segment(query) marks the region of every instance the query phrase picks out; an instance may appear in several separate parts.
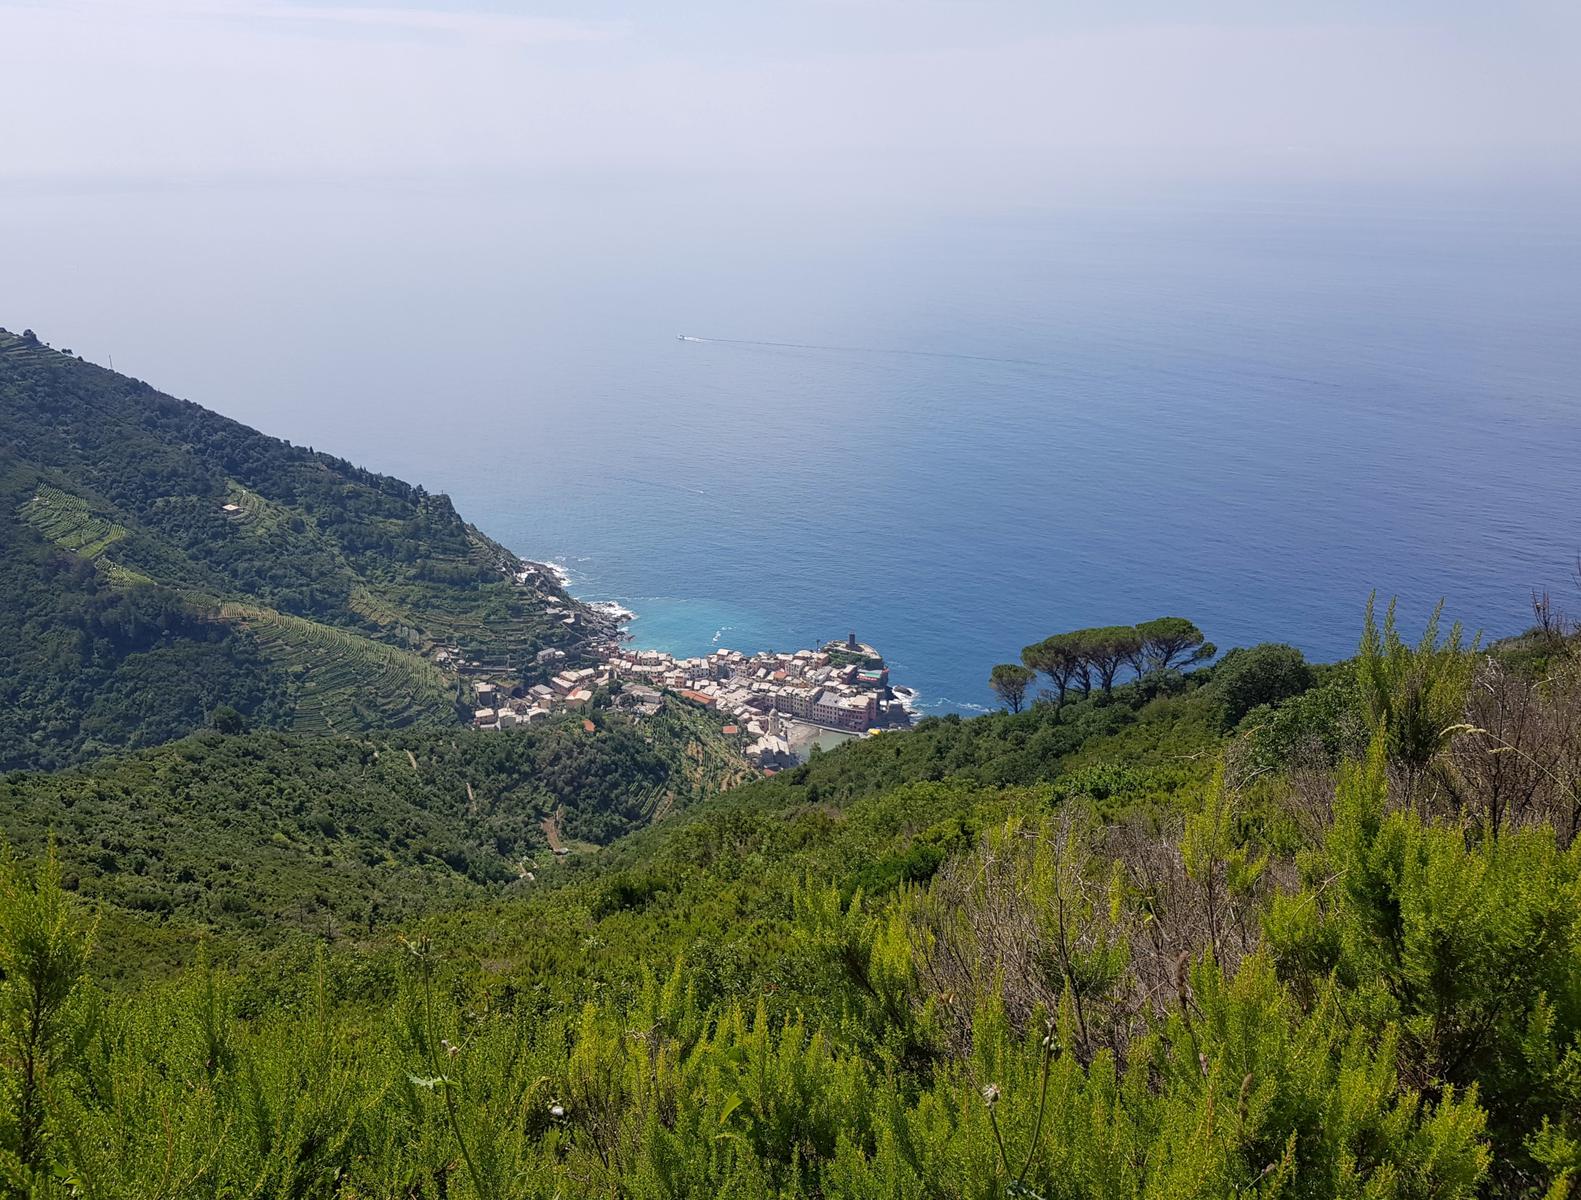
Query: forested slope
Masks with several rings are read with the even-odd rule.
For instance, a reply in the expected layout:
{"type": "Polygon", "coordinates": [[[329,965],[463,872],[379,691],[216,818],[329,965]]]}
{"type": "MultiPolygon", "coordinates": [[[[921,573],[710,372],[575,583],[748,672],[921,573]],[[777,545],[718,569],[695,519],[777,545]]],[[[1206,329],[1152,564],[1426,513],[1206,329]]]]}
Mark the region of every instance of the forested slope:
{"type": "MultiPolygon", "coordinates": [[[[797,770],[708,799],[570,866],[535,892],[500,890],[402,923],[401,935],[329,939],[316,956],[294,938],[249,960],[101,992],[88,981],[86,875],[73,898],[49,865],[0,871],[0,937],[11,1122],[0,1133],[14,1178],[80,1195],[526,1196],[1123,1197],[1560,1197],[1572,1195],[1581,1159],[1581,663],[1574,630],[1556,625],[1488,654],[1432,628],[1413,646],[1371,619],[1355,663],[1294,673],[1288,647],[1261,647],[1202,672],[971,721],[939,721],[839,749],[797,770]],[[38,1025],[22,1021],[27,996],[46,996],[38,1025]]],[[[393,748],[362,769],[402,793],[393,748]]]]}
{"type": "Polygon", "coordinates": [[[659,810],[683,809],[705,791],[694,769],[700,750],[711,748],[725,761],[731,745],[702,714],[673,711],[640,724],[612,712],[599,713],[590,731],[579,716],[515,731],[422,730],[341,738],[272,732],[225,735],[210,731],[139,753],[53,773],[19,772],[0,777],[0,826],[14,849],[37,856],[53,844],[72,887],[115,918],[102,939],[106,966],[118,973],[139,973],[150,944],[205,932],[255,949],[306,934],[333,942],[356,941],[436,909],[524,891],[564,870],[550,852],[542,822],[553,815],[566,836],[589,848],[649,823],[659,810]]]}
{"type": "Polygon", "coordinates": [[[525,565],[462,520],[444,496],[271,437],[25,337],[0,331],[0,767],[62,765],[113,749],[154,744],[204,726],[222,705],[258,726],[351,729],[455,721],[457,693],[453,676],[439,678],[430,657],[438,646],[506,673],[523,669],[544,646],[573,644],[586,633],[545,610],[557,606],[591,619],[545,572],[514,579],[525,565]]]}

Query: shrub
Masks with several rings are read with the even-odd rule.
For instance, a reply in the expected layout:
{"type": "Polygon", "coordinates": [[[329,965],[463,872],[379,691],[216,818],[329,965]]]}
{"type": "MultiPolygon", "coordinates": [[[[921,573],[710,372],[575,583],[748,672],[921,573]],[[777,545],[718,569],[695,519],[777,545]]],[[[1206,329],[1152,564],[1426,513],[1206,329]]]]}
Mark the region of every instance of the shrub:
{"type": "Polygon", "coordinates": [[[1233,728],[1250,711],[1259,705],[1274,704],[1305,691],[1314,684],[1314,672],[1299,649],[1286,644],[1263,643],[1256,646],[1231,650],[1214,669],[1211,691],[1222,707],[1224,728],[1233,728]]]}

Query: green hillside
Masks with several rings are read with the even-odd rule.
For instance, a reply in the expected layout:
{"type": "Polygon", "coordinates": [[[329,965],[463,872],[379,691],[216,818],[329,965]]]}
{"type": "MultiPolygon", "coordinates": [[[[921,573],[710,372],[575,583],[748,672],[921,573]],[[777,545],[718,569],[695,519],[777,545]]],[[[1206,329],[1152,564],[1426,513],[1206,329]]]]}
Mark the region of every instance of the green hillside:
{"type": "Polygon", "coordinates": [[[126,528],[94,515],[83,500],[47,485],[42,485],[20,507],[17,515],[51,543],[86,559],[97,559],[108,549],[128,535],[126,528]]]}
{"type": "Polygon", "coordinates": [[[460,519],[446,497],[262,434],[142,383],[50,349],[34,337],[0,331],[0,768],[66,765],[107,751],[157,743],[205,726],[216,709],[228,706],[254,725],[343,730],[455,721],[458,690],[451,664],[470,662],[497,674],[520,675],[546,646],[573,649],[598,624],[543,571],[516,578],[526,565],[460,519]],[[578,630],[545,613],[553,605],[584,614],[578,630]],[[450,651],[443,673],[434,664],[439,649],[450,651]]]}
{"type": "Polygon", "coordinates": [[[75,772],[6,778],[0,799],[32,862],[0,868],[0,1078],[17,1119],[0,1126],[0,1155],[23,1195],[406,1197],[1273,1197],[1567,1197],[1581,1174],[1581,701],[1581,648],[1563,625],[1484,652],[1431,628],[1416,646],[1369,619],[1357,660],[1314,671],[1283,645],[1234,651],[1219,664],[970,720],[944,719],[841,747],[800,767],[690,803],[651,826],[658,793],[710,774],[691,729],[565,725],[529,735],[397,734],[375,739],[212,734],[75,772]],[[511,882],[523,850],[545,865],[533,818],[576,810],[622,815],[628,836],[511,882]],[[128,957],[196,963],[169,980],[128,966],[128,957]]]}
{"type": "Polygon", "coordinates": [[[570,868],[549,851],[544,822],[552,816],[571,842],[592,850],[706,794],[696,764],[702,756],[738,763],[715,723],[699,712],[675,709],[640,724],[612,712],[600,712],[590,732],[578,716],[514,731],[422,730],[344,738],[269,732],[227,736],[212,731],[132,755],[55,773],[17,772],[0,777],[0,826],[14,849],[43,855],[52,839],[80,894],[102,901],[112,918],[103,940],[106,971],[143,974],[202,931],[233,940],[244,933],[253,948],[305,933],[335,941],[361,938],[415,915],[528,888],[528,870],[543,884],[570,868]],[[139,960],[162,942],[153,965],[139,960]]]}
{"type": "Polygon", "coordinates": [[[363,729],[398,729],[414,723],[443,723],[453,715],[457,699],[455,679],[418,654],[350,631],[264,609],[228,603],[220,609],[221,618],[249,632],[265,657],[286,675],[291,706],[290,728],[304,732],[348,732],[363,729]]]}

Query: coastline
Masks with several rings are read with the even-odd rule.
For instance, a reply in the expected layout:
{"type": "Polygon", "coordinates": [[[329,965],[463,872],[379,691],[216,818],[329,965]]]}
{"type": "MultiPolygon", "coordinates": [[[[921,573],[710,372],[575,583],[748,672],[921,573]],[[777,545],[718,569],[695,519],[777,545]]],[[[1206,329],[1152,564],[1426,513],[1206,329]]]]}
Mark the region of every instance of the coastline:
{"type": "Polygon", "coordinates": [[[889,667],[873,647],[856,642],[853,633],[845,643],[830,642],[817,649],[745,653],[720,646],[724,629],[716,629],[707,654],[684,656],[636,645],[630,627],[640,613],[614,599],[588,600],[575,595],[573,571],[561,561],[527,560],[551,576],[570,599],[607,621],[610,640],[602,644],[599,660],[614,679],[624,679],[629,687],[653,683],[741,720],[758,739],[747,752],[768,770],[805,761],[814,751],[890,730],[909,728],[921,714],[916,688],[889,683],[889,667]],[[861,696],[868,697],[860,718],[850,710],[862,708],[861,696]],[[743,680],[756,694],[742,688],[743,680]]]}

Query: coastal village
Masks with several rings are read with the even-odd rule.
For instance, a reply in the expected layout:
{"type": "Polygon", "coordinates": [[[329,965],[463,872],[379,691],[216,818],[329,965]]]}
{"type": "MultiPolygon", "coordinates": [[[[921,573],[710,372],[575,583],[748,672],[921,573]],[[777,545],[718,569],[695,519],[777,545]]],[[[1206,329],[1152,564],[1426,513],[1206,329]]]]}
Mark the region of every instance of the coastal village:
{"type": "Polygon", "coordinates": [[[820,649],[750,655],[722,648],[709,655],[679,659],[659,651],[616,648],[604,666],[622,688],[615,702],[640,714],[656,711],[664,691],[737,720],[753,740],[747,748],[748,759],[770,770],[796,763],[819,730],[854,736],[911,724],[904,693],[891,689],[887,664],[873,647],[859,643],[853,633],[843,642],[830,642],[820,649]]]}
{"type": "MultiPolygon", "coordinates": [[[[613,706],[639,719],[655,715],[668,702],[690,703],[719,713],[727,722],[724,732],[742,737],[747,759],[764,770],[775,771],[801,762],[812,746],[910,725],[909,690],[891,687],[888,666],[877,650],[851,636],[816,649],[752,654],[722,648],[704,656],[679,658],[661,651],[629,648],[616,622],[595,621],[591,637],[572,655],[558,648],[539,652],[537,664],[544,681],[525,686],[498,679],[472,678],[475,701],[472,724],[479,729],[506,730],[547,720],[554,714],[588,709],[599,689],[608,689],[613,706]]],[[[568,609],[562,617],[570,624],[577,616],[568,609]]]]}

